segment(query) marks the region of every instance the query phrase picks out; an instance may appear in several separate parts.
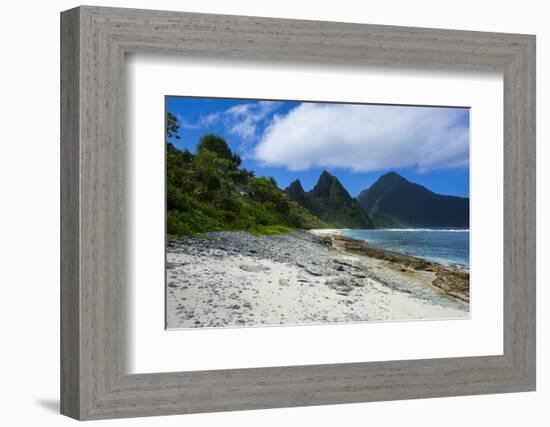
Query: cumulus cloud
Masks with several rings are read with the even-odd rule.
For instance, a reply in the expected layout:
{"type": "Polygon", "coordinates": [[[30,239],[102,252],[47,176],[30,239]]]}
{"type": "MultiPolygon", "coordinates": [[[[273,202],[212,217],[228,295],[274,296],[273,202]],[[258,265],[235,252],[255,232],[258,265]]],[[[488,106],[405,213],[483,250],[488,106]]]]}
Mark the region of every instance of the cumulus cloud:
{"type": "Polygon", "coordinates": [[[283,115],[275,115],[271,124],[267,126],[254,152],[254,157],[264,165],[285,167],[293,171],[305,170],[314,167],[346,168],[359,172],[364,172],[415,166],[419,171],[455,167],[466,167],[469,163],[469,131],[466,118],[468,113],[463,109],[419,107],[303,103],[283,115]]]}

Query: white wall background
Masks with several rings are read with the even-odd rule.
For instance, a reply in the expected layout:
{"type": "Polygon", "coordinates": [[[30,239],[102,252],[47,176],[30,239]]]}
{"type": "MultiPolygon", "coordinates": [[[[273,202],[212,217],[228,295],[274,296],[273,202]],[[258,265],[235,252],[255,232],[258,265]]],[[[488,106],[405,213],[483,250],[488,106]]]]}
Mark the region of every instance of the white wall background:
{"type": "MultiPolygon", "coordinates": [[[[0,324],[2,328],[0,360],[3,371],[0,377],[1,424],[11,426],[25,425],[58,426],[68,425],[74,421],[58,415],[59,300],[59,11],[79,5],[74,1],[48,1],[4,2],[0,21],[2,56],[0,87],[0,195],[2,202],[0,214],[0,324]]],[[[543,166],[550,161],[548,143],[550,127],[544,119],[550,116],[550,96],[548,89],[550,70],[550,30],[545,3],[539,0],[507,1],[487,1],[463,0],[459,2],[390,0],[382,2],[295,0],[260,1],[249,0],[123,1],[94,1],[98,5],[325,20],[537,34],[538,76],[538,261],[538,392],[527,393],[314,407],[108,421],[109,426],[164,426],[185,424],[189,426],[248,426],[311,425],[327,426],[351,424],[464,427],[468,425],[541,426],[549,424],[550,374],[547,363],[550,338],[547,325],[550,321],[547,284],[550,278],[545,262],[549,256],[548,223],[543,220],[550,216],[548,186],[550,171],[543,166]]]]}

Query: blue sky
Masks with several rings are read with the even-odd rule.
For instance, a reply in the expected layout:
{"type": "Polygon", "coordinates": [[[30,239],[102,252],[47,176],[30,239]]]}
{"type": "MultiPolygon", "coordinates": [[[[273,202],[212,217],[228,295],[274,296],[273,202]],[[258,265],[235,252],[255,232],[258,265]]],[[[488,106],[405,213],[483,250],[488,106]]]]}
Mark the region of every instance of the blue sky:
{"type": "Polygon", "coordinates": [[[469,196],[469,110],[464,108],[423,107],[251,100],[210,98],[166,97],[166,110],[178,117],[180,140],[170,140],[179,148],[194,151],[198,141],[204,134],[215,133],[225,138],[232,150],[242,157],[244,167],[254,171],[259,176],[270,176],[275,178],[280,188],[285,188],[295,179],[300,179],[306,191],[313,187],[322,171],[326,169],[339,179],[353,197],[371,185],[384,173],[393,171],[440,194],[469,196]]]}

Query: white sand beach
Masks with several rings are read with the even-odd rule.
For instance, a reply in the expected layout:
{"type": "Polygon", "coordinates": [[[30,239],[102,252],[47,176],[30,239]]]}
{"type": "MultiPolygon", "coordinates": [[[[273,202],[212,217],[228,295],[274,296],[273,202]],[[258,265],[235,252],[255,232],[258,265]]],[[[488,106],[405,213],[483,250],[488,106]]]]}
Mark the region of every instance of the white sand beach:
{"type": "Polygon", "coordinates": [[[210,233],[204,238],[187,238],[169,242],[167,254],[167,328],[176,328],[249,326],[338,322],[349,322],[461,318],[469,317],[469,303],[453,298],[432,284],[436,276],[435,271],[420,271],[404,264],[346,252],[333,247],[329,238],[302,231],[297,231],[279,236],[255,236],[245,232],[226,232],[210,233]]]}

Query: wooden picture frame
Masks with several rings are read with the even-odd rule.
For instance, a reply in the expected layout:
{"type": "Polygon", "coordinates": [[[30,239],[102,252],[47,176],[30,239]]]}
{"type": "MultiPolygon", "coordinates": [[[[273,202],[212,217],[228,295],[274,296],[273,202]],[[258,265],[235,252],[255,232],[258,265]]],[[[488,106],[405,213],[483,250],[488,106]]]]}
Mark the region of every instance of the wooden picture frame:
{"type": "Polygon", "coordinates": [[[82,6],[61,13],[61,413],[80,420],[360,402],[535,390],[535,37],[530,35],[492,33],[234,16],[82,6]],[[435,359],[127,375],[126,370],[125,279],[127,271],[125,214],[124,63],[126,53],[157,53],[199,57],[254,59],[354,66],[359,65],[410,66],[454,70],[486,70],[504,73],[504,330],[502,355],[435,359]]]}

